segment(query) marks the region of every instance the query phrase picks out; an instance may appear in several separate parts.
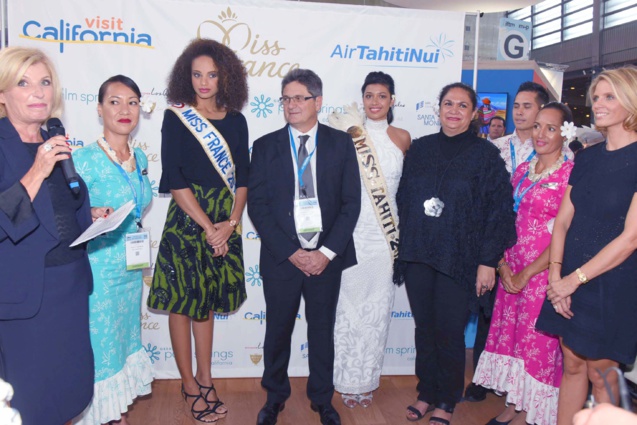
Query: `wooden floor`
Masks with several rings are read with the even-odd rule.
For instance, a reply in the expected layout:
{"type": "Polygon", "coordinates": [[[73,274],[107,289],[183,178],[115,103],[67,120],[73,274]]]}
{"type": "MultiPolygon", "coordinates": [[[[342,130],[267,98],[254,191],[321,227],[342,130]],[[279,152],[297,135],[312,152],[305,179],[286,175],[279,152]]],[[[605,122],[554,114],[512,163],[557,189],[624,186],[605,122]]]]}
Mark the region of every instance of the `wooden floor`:
{"type": "MultiPolygon", "coordinates": [[[[359,407],[350,410],[342,404],[339,393],[334,395],[333,404],[341,416],[342,425],[391,425],[412,423],[405,419],[405,407],[416,400],[416,379],[412,376],[385,376],[381,378],[380,388],[374,392],[373,405],[366,409],[359,407]]],[[[180,395],[180,380],[158,380],[153,383],[153,391],[151,395],[138,399],[130,409],[129,419],[130,425],[180,425],[200,423],[192,420],[186,405],[180,395]]],[[[218,425],[255,425],[258,412],[266,400],[266,394],[260,385],[260,378],[244,378],[242,379],[218,379],[214,381],[221,398],[229,408],[229,413],[226,418],[219,421],[218,425]]],[[[320,425],[318,414],[310,410],[309,402],[306,396],[306,378],[291,378],[292,394],[278,420],[277,425],[320,425]]],[[[479,403],[463,402],[457,405],[451,425],[483,425],[504,409],[504,399],[488,393],[487,399],[479,403]]],[[[472,375],[471,350],[468,350],[465,378],[468,385],[472,375]]],[[[419,424],[428,424],[424,419],[419,424]]]]}

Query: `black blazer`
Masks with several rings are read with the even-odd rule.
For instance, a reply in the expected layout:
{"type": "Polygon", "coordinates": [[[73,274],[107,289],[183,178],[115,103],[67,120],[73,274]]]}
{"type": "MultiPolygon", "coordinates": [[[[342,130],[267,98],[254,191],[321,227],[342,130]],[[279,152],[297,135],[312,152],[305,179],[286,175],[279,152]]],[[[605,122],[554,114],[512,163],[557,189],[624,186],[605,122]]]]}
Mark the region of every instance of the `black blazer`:
{"type": "MultiPolygon", "coordinates": [[[[295,178],[292,160],[288,126],[259,138],[253,145],[248,191],[248,213],[261,239],[260,272],[265,277],[290,278],[300,271],[287,259],[301,247],[295,227],[293,208],[295,189],[295,178]]],[[[337,254],[323,273],[338,272],[357,263],[352,234],[360,212],[361,186],[356,154],[351,137],[347,133],[319,124],[317,132],[316,170],[317,192],[321,210],[323,231],[320,235],[317,247],[325,246],[337,254]]]]}
{"type": "MultiPolygon", "coordinates": [[[[42,296],[46,254],[59,243],[59,239],[50,192],[47,185],[43,184],[32,203],[24,195],[25,191],[19,181],[28,171],[33,164],[33,158],[7,117],[0,119],[0,313],[0,320],[31,318],[39,311],[42,296]]],[[[88,193],[85,183],[81,181],[84,200],[83,205],[77,213],[77,219],[83,231],[92,223],[88,193]]],[[[47,134],[43,132],[44,140],[48,139],[47,134]]],[[[92,283],[92,278],[88,275],[88,281],[92,283]]]]}

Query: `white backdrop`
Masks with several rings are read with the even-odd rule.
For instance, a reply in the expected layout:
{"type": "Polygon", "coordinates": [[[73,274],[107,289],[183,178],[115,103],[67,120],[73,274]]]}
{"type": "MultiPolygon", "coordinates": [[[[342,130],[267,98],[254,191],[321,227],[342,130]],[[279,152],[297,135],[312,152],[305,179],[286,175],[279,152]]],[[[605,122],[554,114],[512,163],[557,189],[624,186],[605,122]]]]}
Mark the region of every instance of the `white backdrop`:
{"type": "MultiPolygon", "coordinates": [[[[324,84],[324,99],[320,119],[324,124],[330,112],[361,97],[360,88],[367,73],[378,69],[390,73],[396,81],[395,125],[407,129],[414,138],[437,131],[439,123],[433,109],[438,91],[446,83],[460,81],[464,15],[459,13],[282,1],[156,0],[65,0],[61,2],[46,0],[8,0],[9,44],[36,47],[46,51],[54,61],[61,78],[65,102],[64,121],[70,142],[76,149],[91,143],[101,134],[101,125],[96,112],[98,86],[110,76],[122,73],[134,79],[145,95],[151,95],[158,104],[154,112],[141,118],[135,138],[149,159],[149,174],[155,196],[144,220],[145,227],[150,227],[154,259],[169,200],[156,194],[161,173],[160,150],[160,127],[165,106],[166,79],[173,63],[189,40],[199,36],[213,38],[230,46],[243,60],[249,72],[250,97],[243,112],[247,119],[251,141],[284,125],[283,113],[278,104],[281,78],[292,68],[310,68],[319,74],[324,84]]],[[[244,216],[244,256],[248,299],[235,314],[216,317],[213,359],[213,375],[219,377],[256,377],[262,374],[262,351],[266,314],[258,262],[259,238],[248,219],[244,216]]],[[[397,293],[383,371],[387,374],[412,374],[415,355],[412,319],[405,293],[402,287],[397,293]]],[[[145,303],[148,290],[146,285],[142,301],[143,343],[154,365],[158,378],[178,378],[168,332],[167,315],[146,310],[145,303]]],[[[292,345],[290,376],[307,376],[307,342],[304,309],[301,305],[292,345]]],[[[149,283],[150,269],[144,281],[149,283]]]]}

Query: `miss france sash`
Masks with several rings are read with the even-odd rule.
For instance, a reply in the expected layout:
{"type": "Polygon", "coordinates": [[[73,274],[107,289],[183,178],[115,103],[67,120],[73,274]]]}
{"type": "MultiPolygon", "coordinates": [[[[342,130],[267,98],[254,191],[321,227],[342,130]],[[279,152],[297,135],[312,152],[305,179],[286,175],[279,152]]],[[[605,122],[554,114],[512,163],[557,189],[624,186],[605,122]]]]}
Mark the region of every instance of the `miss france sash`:
{"type": "Polygon", "coordinates": [[[235,167],[230,148],[220,132],[204,117],[193,107],[189,105],[177,106],[174,105],[167,108],[177,115],[185,126],[199,142],[209,158],[212,164],[230,191],[233,197],[233,204],[236,191],[235,167]]]}
{"type": "Polygon", "coordinates": [[[398,258],[399,232],[395,213],[388,199],[389,193],[386,182],[373,142],[364,129],[363,120],[358,111],[357,104],[353,104],[344,106],[345,114],[334,112],[327,118],[332,127],[345,131],[352,137],[357,154],[360,174],[372,203],[375,214],[389,247],[393,259],[398,258]]]}

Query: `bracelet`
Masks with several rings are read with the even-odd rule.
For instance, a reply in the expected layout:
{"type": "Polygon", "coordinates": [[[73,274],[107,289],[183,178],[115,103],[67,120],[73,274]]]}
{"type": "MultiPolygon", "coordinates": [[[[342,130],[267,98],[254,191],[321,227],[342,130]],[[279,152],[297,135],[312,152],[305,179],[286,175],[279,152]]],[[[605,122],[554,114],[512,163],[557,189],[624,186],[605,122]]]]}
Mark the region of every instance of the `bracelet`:
{"type": "Polygon", "coordinates": [[[502,267],[507,266],[511,266],[506,262],[501,262],[503,263],[499,263],[496,268],[496,272],[499,272],[502,267]]]}
{"type": "Polygon", "coordinates": [[[562,265],[562,262],[554,261],[549,261],[548,264],[549,266],[553,264],[557,264],[562,265]]]}

